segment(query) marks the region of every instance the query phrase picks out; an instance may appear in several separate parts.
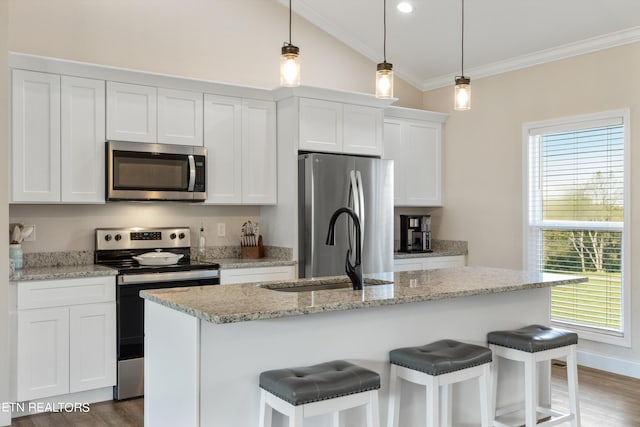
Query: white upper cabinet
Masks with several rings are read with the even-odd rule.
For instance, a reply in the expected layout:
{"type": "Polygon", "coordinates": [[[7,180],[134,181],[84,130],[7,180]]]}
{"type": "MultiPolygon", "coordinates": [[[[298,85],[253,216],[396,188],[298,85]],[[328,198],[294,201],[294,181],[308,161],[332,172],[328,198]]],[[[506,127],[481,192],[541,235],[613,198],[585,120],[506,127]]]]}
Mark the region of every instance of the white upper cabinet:
{"type": "Polygon", "coordinates": [[[107,122],[106,135],[108,140],[116,140],[157,143],[157,91],[155,87],[114,82],[108,81],[107,86],[107,122]]]}
{"type": "Polygon", "coordinates": [[[275,204],[277,195],[276,168],[276,122],[275,103],[271,101],[263,101],[205,94],[204,101],[204,144],[208,151],[207,178],[207,199],[204,203],[215,204],[275,204]]]}
{"type": "Polygon", "coordinates": [[[11,147],[12,157],[12,188],[11,201],[15,203],[104,203],[105,101],[105,81],[18,70],[13,70],[12,117],[13,122],[11,147]]]}
{"type": "Polygon", "coordinates": [[[242,100],[238,98],[204,94],[204,144],[208,151],[207,156],[207,199],[205,203],[228,204],[237,204],[242,203],[242,100]]]}
{"type": "Polygon", "coordinates": [[[350,104],[316,99],[299,98],[299,149],[307,151],[372,155],[381,155],[382,149],[383,109],[376,107],[350,104]]]}
{"type": "Polygon", "coordinates": [[[384,128],[384,151],[383,158],[394,160],[394,206],[442,206],[442,124],[446,118],[445,114],[394,107],[390,107],[385,111],[384,128]]]}
{"type": "Polygon", "coordinates": [[[323,152],[343,152],[343,125],[342,104],[335,102],[313,99],[299,98],[299,149],[304,150],[323,152]]]}
{"type": "Polygon", "coordinates": [[[61,103],[61,201],[73,203],[104,203],[105,156],[105,82],[101,80],[61,76],[61,103]]]}
{"type": "Polygon", "coordinates": [[[20,70],[12,70],[12,100],[11,181],[11,202],[60,202],[60,75],[20,70]]]}
{"type": "Polygon", "coordinates": [[[277,199],[276,148],[276,112],[275,103],[270,101],[243,100],[243,120],[242,127],[243,131],[242,146],[242,195],[243,203],[250,204],[275,204],[277,199]]]}
{"type": "Polygon", "coordinates": [[[158,88],[157,93],[157,111],[158,115],[157,128],[157,142],[169,144],[179,144],[199,146],[203,146],[203,95],[200,93],[177,90],[158,88]]]}
{"type": "Polygon", "coordinates": [[[107,139],[140,142],[203,146],[203,97],[202,93],[109,81],[107,85],[107,139]]]}
{"type": "Polygon", "coordinates": [[[346,153],[353,153],[367,155],[380,155],[382,152],[383,138],[383,109],[365,106],[346,104],[343,107],[343,151],[346,153]]]}

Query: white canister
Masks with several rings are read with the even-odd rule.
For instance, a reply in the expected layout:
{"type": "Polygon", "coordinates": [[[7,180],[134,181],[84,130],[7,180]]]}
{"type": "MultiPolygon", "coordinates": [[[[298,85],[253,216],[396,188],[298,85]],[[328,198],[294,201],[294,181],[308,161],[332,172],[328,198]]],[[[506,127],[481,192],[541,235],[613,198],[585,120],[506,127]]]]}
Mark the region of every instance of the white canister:
{"type": "Polygon", "coordinates": [[[21,244],[10,244],[9,255],[10,259],[14,261],[14,266],[15,270],[19,270],[23,268],[23,250],[21,244]]]}

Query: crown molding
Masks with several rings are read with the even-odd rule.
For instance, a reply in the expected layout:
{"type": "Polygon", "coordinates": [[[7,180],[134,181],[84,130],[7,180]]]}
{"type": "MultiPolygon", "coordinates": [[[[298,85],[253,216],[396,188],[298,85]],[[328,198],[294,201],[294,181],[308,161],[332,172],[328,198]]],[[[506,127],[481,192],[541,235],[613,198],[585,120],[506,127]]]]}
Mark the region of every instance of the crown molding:
{"type": "MultiPolygon", "coordinates": [[[[573,57],[615,47],[638,42],[640,41],[640,26],[595,37],[549,49],[544,50],[516,57],[486,65],[465,70],[465,75],[470,76],[474,79],[488,77],[500,74],[573,57]]],[[[431,90],[453,85],[455,74],[451,74],[425,80],[420,87],[424,91],[431,90]]]]}

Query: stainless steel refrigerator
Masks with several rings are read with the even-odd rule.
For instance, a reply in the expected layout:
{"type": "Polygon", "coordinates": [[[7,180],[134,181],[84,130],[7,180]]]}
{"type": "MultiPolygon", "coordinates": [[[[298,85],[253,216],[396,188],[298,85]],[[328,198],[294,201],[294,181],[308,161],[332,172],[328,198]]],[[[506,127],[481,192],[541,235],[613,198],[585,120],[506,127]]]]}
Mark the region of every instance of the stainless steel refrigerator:
{"type": "Polygon", "coordinates": [[[341,215],[336,222],[335,235],[335,246],[329,246],[325,244],[331,215],[340,207],[348,207],[356,213],[361,224],[362,232],[362,273],[389,272],[393,270],[393,161],[362,157],[344,155],[312,153],[300,155],[298,172],[299,210],[299,277],[315,277],[345,275],[345,257],[350,247],[355,254],[355,237],[353,221],[346,215],[341,215]]]}

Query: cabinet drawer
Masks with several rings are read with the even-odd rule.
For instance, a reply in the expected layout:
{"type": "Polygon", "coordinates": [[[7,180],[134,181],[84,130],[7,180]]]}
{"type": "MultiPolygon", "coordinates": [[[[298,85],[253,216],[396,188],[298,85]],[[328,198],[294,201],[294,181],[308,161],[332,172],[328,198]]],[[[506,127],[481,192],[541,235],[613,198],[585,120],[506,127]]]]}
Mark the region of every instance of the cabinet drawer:
{"type": "Polygon", "coordinates": [[[295,276],[295,269],[291,266],[281,266],[279,267],[269,267],[247,268],[221,270],[221,285],[229,284],[244,283],[259,282],[281,280],[292,280],[295,276]]]}
{"type": "Polygon", "coordinates": [[[115,278],[111,276],[107,277],[97,277],[70,279],[50,280],[17,282],[17,310],[27,309],[50,307],[79,304],[115,301],[115,278]]]}

